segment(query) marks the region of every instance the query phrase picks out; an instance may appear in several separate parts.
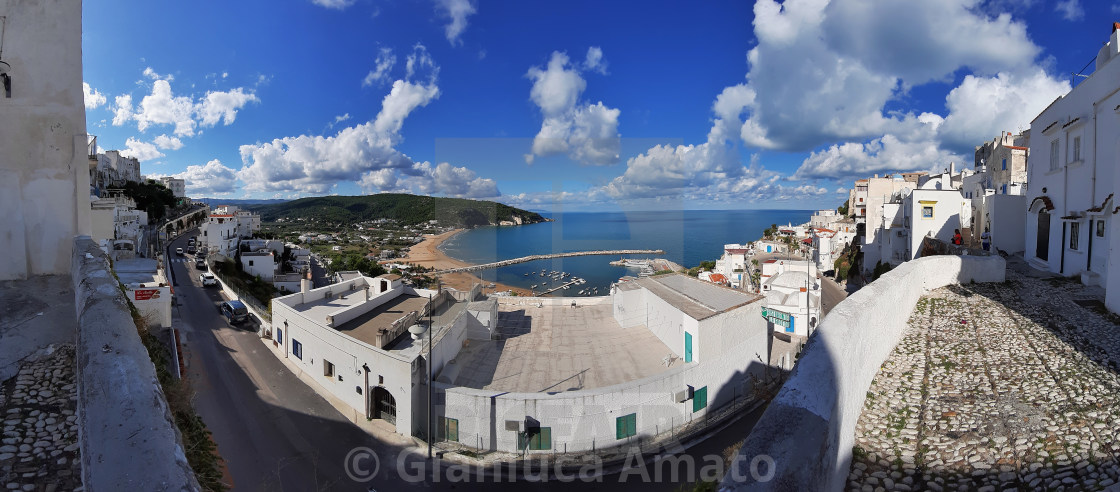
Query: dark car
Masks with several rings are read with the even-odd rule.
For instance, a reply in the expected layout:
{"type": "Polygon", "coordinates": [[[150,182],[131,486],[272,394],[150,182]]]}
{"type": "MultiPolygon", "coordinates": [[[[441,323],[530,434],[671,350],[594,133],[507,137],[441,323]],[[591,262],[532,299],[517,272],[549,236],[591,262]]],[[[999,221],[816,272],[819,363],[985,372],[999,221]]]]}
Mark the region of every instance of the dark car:
{"type": "Polygon", "coordinates": [[[205,270],[207,266],[206,265],[205,259],[198,257],[200,258],[196,258],[195,265],[196,269],[203,270],[205,270]]]}
{"type": "Polygon", "coordinates": [[[231,324],[236,324],[244,322],[248,319],[248,310],[244,303],[238,300],[234,300],[221,303],[221,312],[231,324]]]}

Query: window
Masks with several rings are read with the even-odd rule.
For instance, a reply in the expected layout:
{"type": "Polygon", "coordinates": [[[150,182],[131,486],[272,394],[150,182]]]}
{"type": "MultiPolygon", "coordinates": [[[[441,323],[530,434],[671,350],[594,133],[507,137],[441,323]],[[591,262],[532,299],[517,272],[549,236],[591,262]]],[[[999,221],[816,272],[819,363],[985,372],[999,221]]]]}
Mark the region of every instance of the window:
{"type": "Polygon", "coordinates": [[[1080,148],[1081,138],[1079,137],[1074,137],[1073,141],[1072,150],[1072,161],[1076,162],[1081,160],[1080,152],[1080,148]]]}
{"type": "Polygon", "coordinates": [[[444,441],[458,442],[459,438],[458,431],[458,420],[453,418],[441,417],[437,422],[437,439],[444,441]]]}
{"type": "Polygon", "coordinates": [[[293,355],[298,359],[302,360],[302,344],[293,338],[292,351],[293,355]]]}
{"type": "Polygon", "coordinates": [[[1105,220],[1098,220],[1096,223],[1096,237],[1104,237],[1105,233],[1105,220]]]}
{"type": "Polygon", "coordinates": [[[1058,169],[1059,143],[1056,139],[1051,142],[1050,155],[1050,169],[1054,170],[1058,169]]]}
{"type": "Polygon", "coordinates": [[[1004,158],[1002,160],[1002,170],[1006,170],[1007,168],[1007,160],[1008,159],[1004,158]]]}
{"type": "Polygon", "coordinates": [[[547,450],[551,449],[551,427],[538,427],[540,428],[529,429],[527,432],[518,434],[518,443],[519,449],[538,450],[547,450]]]}
{"type": "Polygon", "coordinates": [[[630,414],[616,418],[616,439],[622,439],[636,435],[636,413],[630,414]]]}
{"type": "Polygon", "coordinates": [[[1076,222],[1070,222],[1070,234],[1069,249],[1074,250],[1078,250],[1079,238],[1079,228],[1080,224],[1076,222]]]}
{"type": "Polygon", "coordinates": [[[277,331],[277,336],[276,340],[279,344],[283,344],[284,339],[283,334],[283,329],[279,328],[277,328],[276,333],[277,331]]]}
{"type": "Polygon", "coordinates": [[[922,206],[922,219],[933,219],[934,215],[933,206],[922,206]]]}
{"type": "Polygon", "coordinates": [[[249,260],[249,266],[254,266],[254,262],[253,260],[249,260]]]}
{"type": "Polygon", "coordinates": [[[693,413],[703,409],[707,407],[707,387],[705,387],[695,390],[693,394],[693,413]]]}
{"type": "Polygon", "coordinates": [[[329,378],[334,376],[335,368],[334,364],[324,359],[323,361],[324,365],[324,376],[329,378]]]}

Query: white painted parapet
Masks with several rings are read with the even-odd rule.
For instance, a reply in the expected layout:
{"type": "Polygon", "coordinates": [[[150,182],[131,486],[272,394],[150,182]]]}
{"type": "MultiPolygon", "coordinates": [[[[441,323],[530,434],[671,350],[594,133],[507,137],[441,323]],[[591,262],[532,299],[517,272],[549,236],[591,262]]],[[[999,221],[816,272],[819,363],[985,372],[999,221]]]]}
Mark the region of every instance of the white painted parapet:
{"type": "Polygon", "coordinates": [[[804,490],[841,491],[851,464],[855,427],[861,413],[867,392],[877,372],[901,339],[911,313],[919,298],[931,290],[951,284],[975,282],[1001,282],[1005,280],[1005,261],[999,256],[933,256],[906,262],[841,302],[824,319],[818,331],[806,346],[795,369],[750,434],[721,484],[720,491],[761,490],[804,490]]]}
{"type": "Polygon", "coordinates": [[[186,459],[177,430],[148,352],[140,339],[125,298],[110,270],[107,257],[88,236],[79,236],[73,243],[71,270],[74,287],[78,332],[76,350],[79,445],[81,450],[83,486],[88,491],[199,490],[199,486],[186,459]]]}

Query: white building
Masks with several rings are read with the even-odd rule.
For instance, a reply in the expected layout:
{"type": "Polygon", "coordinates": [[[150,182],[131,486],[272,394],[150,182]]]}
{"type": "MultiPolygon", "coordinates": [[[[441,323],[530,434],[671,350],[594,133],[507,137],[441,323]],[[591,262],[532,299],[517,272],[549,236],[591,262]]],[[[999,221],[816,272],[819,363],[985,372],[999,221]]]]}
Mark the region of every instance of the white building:
{"type": "MultiPolygon", "coordinates": [[[[922,256],[921,244],[927,236],[949,244],[958,230],[966,229],[971,219],[971,201],[964,198],[956,188],[940,189],[943,184],[941,176],[930,180],[921,189],[913,190],[902,202],[903,227],[907,230],[905,257],[906,261],[922,256]]],[[[872,270],[875,264],[865,264],[868,270],[872,270]]]]}
{"type": "Polygon", "coordinates": [[[118,150],[110,150],[90,157],[89,162],[89,168],[91,183],[91,187],[99,193],[109,188],[116,187],[122,187],[127,181],[142,182],[139,160],[130,157],[122,156],[118,150]]]}
{"type": "Polygon", "coordinates": [[[171,190],[174,196],[178,198],[186,198],[185,189],[185,180],[168,176],[164,176],[159,179],[167,188],[171,190]]]}
{"type": "Polygon", "coordinates": [[[221,205],[211,211],[208,218],[200,227],[202,235],[201,240],[209,252],[231,257],[235,255],[241,240],[251,238],[255,232],[260,230],[260,216],[231,205],[221,205]]]}
{"type": "Polygon", "coordinates": [[[41,2],[0,2],[0,16],[4,17],[3,62],[10,70],[0,77],[0,164],[0,207],[6,219],[0,221],[0,251],[4,252],[4,261],[0,261],[0,280],[23,279],[31,276],[70,273],[73,236],[90,234],[89,181],[85,110],[82,83],[81,2],[46,0],[41,2]]]}
{"type": "Polygon", "coordinates": [[[155,259],[118,259],[113,266],[114,271],[125,288],[125,295],[136,307],[142,317],[154,326],[169,328],[172,322],[172,295],[170,286],[159,270],[155,259]]]}
{"type": "Polygon", "coordinates": [[[762,293],[765,297],[766,315],[771,331],[783,332],[807,338],[819,323],[821,310],[820,300],[821,294],[819,282],[812,273],[801,271],[787,270],[770,277],[762,282],[762,293]]]}
{"type": "Polygon", "coordinates": [[[1095,63],[1095,71],[1065,95],[1056,100],[1032,121],[1028,170],[1027,210],[1024,256],[1033,267],[1067,276],[1079,276],[1082,283],[1106,286],[1106,304],[1111,311],[1120,311],[1120,257],[1110,253],[1120,249],[1120,232],[1117,228],[1115,195],[1120,188],[1120,173],[1116,172],[1120,149],[1120,44],[1117,31],[1119,24],[1114,24],[1107,44],[1099,49],[1095,63]]]}
{"type": "MultiPolygon", "coordinates": [[[[427,398],[426,340],[413,340],[407,329],[426,320],[430,294],[440,306],[450,301],[449,296],[403,285],[399,280],[360,277],[346,282],[312,290],[307,279],[300,292],[273,299],[272,328],[265,333],[275,354],[291,363],[305,378],[313,381],[312,388],[324,396],[353,420],[379,419],[396,429],[398,433],[409,436],[423,427],[427,398]]],[[[466,319],[457,315],[447,325],[436,325],[434,352],[437,369],[453,357],[463,340],[466,319]]]]}
{"type": "Polygon", "coordinates": [[[717,260],[713,273],[723,276],[723,281],[713,281],[716,283],[723,283],[724,280],[733,288],[742,288],[748,271],[748,258],[749,247],[741,244],[724,244],[724,252],[721,258],[717,260]]]}
{"type": "Polygon", "coordinates": [[[262,281],[272,282],[279,266],[278,256],[273,251],[266,249],[256,251],[242,252],[240,254],[242,269],[247,274],[260,277],[262,281]]]}

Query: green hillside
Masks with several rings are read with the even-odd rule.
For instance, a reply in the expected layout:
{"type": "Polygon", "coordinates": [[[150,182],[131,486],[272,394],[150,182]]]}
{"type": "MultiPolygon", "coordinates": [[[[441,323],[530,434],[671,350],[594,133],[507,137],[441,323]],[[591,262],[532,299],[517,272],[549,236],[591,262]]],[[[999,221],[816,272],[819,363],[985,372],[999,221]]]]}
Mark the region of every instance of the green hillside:
{"type": "Polygon", "coordinates": [[[276,204],[251,205],[246,208],[260,214],[264,222],[271,222],[280,218],[352,223],[381,219],[393,219],[404,225],[411,225],[438,219],[441,225],[471,227],[483,225],[495,225],[502,221],[514,221],[514,217],[520,217],[523,224],[541,222],[547,220],[539,214],[494,202],[463,199],[420,196],[405,194],[375,194],[377,195],[312,197],[276,204]]]}

